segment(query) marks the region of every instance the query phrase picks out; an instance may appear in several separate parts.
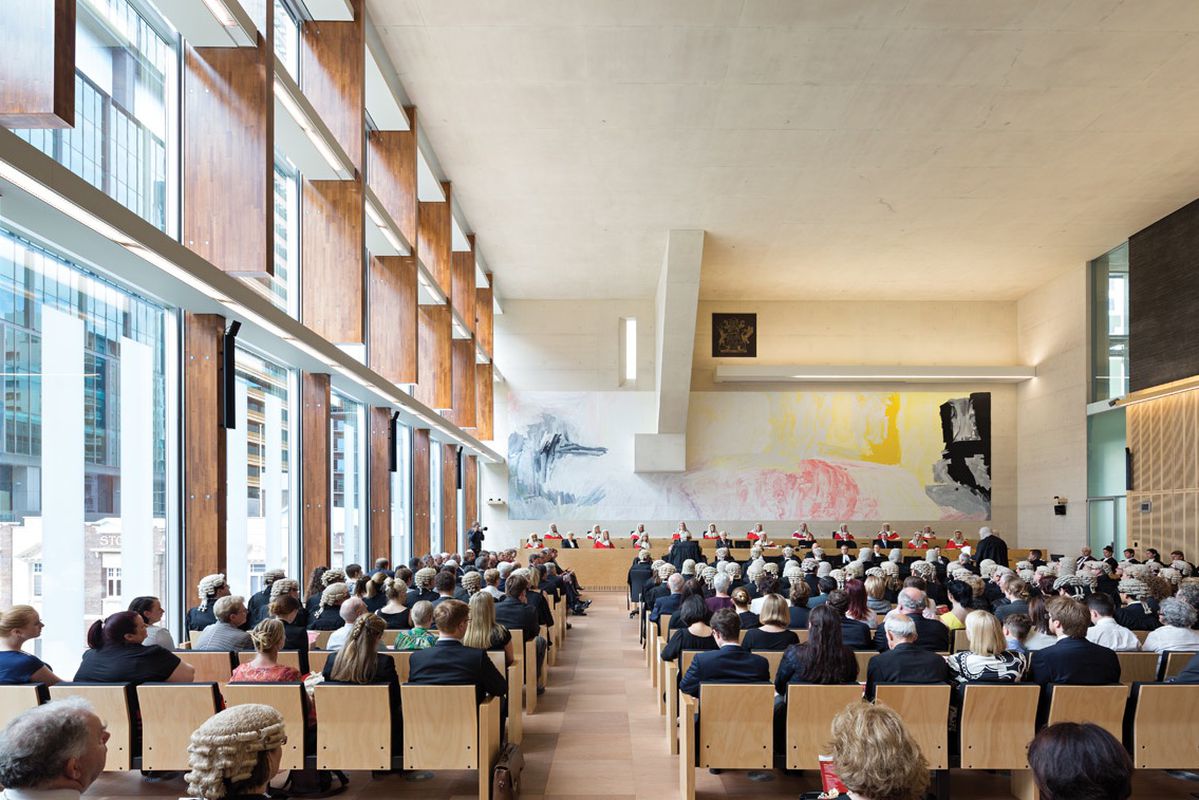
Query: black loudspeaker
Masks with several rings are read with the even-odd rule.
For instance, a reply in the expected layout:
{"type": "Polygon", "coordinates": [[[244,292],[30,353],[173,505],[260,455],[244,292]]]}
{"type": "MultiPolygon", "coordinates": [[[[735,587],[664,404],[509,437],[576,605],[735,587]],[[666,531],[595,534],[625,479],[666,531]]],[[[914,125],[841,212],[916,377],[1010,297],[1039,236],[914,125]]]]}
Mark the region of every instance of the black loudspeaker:
{"type": "Polygon", "coordinates": [[[221,423],[224,429],[233,429],[237,428],[236,409],[236,338],[242,324],[236,320],[231,322],[224,335],[220,372],[221,396],[220,401],[221,423]]]}
{"type": "Polygon", "coordinates": [[[1133,474],[1133,455],[1131,449],[1127,447],[1125,449],[1126,465],[1126,491],[1133,491],[1134,487],[1133,474]]]}
{"type": "Polygon", "coordinates": [[[389,471],[393,473],[398,470],[398,457],[397,452],[398,430],[398,424],[399,412],[395,411],[389,420],[388,435],[389,471]]]}
{"type": "Polygon", "coordinates": [[[456,446],[456,489],[463,489],[464,474],[463,471],[463,446],[456,446]]]}

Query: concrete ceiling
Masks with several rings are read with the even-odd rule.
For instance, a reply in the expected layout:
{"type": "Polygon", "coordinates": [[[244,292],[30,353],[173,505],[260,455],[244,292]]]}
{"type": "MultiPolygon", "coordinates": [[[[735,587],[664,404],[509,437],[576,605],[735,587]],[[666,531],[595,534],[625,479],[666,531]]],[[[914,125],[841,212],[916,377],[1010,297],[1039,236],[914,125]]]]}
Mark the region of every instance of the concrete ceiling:
{"type": "Polygon", "coordinates": [[[1013,299],[1122,241],[1130,234],[1199,195],[1199,2],[1195,0],[368,0],[368,6],[437,155],[450,176],[504,296],[519,298],[625,298],[653,296],[669,228],[706,229],[701,296],[705,299],[1013,299]]]}

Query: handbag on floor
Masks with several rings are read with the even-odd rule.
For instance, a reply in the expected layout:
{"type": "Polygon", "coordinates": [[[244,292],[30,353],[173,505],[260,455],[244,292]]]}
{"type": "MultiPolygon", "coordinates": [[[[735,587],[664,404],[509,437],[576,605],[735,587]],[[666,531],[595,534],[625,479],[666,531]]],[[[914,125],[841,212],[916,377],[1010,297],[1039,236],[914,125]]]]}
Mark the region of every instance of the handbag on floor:
{"type": "Polygon", "coordinates": [[[500,752],[493,772],[492,791],[491,796],[493,800],[514,800],[519,796],[520,776],[524,766],[523,754],[519,746],[509,743],[500,752]]]}

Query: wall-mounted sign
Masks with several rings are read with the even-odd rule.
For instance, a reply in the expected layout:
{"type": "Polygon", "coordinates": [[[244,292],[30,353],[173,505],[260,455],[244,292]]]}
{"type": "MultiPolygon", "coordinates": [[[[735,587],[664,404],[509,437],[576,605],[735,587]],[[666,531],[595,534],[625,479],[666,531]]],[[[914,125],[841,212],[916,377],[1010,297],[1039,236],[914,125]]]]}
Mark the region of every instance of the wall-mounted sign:
{"type": "Polygon", "coordinates": [[[739,357],[752,358],[756,357],[757,326],[755,313],[712,313],[712,357],[739,357]]]}

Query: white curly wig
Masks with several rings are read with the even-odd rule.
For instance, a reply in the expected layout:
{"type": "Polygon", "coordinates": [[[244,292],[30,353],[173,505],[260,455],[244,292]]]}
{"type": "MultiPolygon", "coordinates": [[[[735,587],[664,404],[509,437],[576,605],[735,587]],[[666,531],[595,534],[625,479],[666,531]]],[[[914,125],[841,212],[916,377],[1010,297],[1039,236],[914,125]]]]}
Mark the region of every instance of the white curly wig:
{"type": "MultiPolygon", "coordinates": [[[[208,800],[220,800],[240,789],[253,788],[238,785],[251,779],[259,765],[261,754],[282,747],[286,740],[283,716],[274,707],[258,704],[245,704],[231,707],[212,716],[193,732],[187,749],[190,771],[184,776],[191,796],[208,800]]],[[[266,780],[273,776],[265,775],[266,780]]]]}
{"type": "Polygon", "coordinates": [[[199,609],[207,609],[208,601],[213,594],[222,587],[226,586],[226,579],[224,574],[217,573],[205,576],[198,582],[198,593],[200,601],[199,609]]]}

